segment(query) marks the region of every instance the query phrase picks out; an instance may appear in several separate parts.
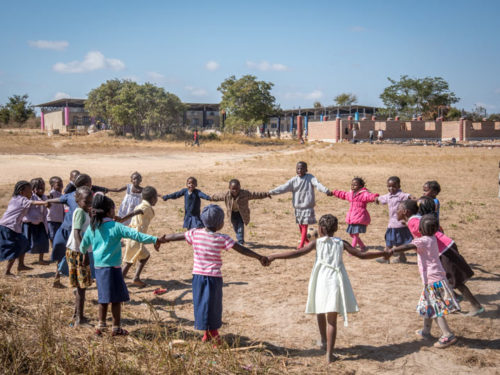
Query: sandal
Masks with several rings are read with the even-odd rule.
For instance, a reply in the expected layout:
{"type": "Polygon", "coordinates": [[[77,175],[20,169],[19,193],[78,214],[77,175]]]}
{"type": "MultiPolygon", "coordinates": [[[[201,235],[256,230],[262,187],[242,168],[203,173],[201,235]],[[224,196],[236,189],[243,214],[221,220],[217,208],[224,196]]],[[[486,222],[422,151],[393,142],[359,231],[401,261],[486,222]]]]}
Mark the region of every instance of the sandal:
{"type": "Polygon", "coordinates": [[[116,328],[113,328],[112,332],[112,336],[125,336],[129,335],[129,332],[127,330],[123,329],[120,327],[116,328]]]}
{"type": "Polygon", "coordinates": [[[161,295],[167,293],[167,289],[157,288],[153,291],[154,296],[155,295],[161,295]]]}
{"type": "Polygon", "coordinates": [[[480,306],[482,307],[477,310],[471,311],[470,312],[466,314],[466,316],[470,316],[470,317],[479,315],[480,314],[484,312],[485,310],[483,306],[480,306]]]}
{"type": "Polygon", "coordinates": [[[433,338],[433,337],[430,333],[426,333],[422,330],[424,329],[420,329],[415,331],[415,334],[421,338],[421,339],[425,339],[428,340],[433,338]]]}
{"type": "Polygon", "coordinates": [[[452,335],[448,337],[442,336],[434,345],[434,347],[439,348],[445,348],[457,342],[457,338],[453,333],[452,335]]]}

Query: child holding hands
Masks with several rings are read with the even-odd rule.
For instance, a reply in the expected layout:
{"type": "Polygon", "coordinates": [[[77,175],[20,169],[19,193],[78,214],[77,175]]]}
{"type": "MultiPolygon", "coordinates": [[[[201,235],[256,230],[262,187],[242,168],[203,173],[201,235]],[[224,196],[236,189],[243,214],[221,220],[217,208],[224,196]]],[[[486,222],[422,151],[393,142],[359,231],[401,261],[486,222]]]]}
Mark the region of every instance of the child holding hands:
{"type": "Polygon", "coordinates": [[[284,184],[270,191],[269,194],[272,195],[282,194],[288,192],[292,192],[292,201],[295,211],[296,223],[298,224],[301,235],[301,239],[298,248],[302,248],[308,241],[307,236],[307,231],[308,225],[316,223],[315,213],[314,209],[315,205],[315,199],[314,186],[319,191],[331,196],[333,194],[324,186],[311,174],[307,173],[307,163],[301,161],[296,164],[296,175],[284,184]]]}
{"type": "Polygon", "coordinates": [[[299,250],[282,253],[276,253],[268,256],[269,263],[276,259],[287,259],[300,257],[316,249],[316,260],[311,273],[308,290],[308,296],[305,313],[316,314],[321,338],[321,347],[326,350],[327,363],[332,362],[337,330],[336,326],[338,312],[343,316],[345,326],[348,326],[347,314],[359,311],[357,303],[342,258],[343,250],[361,259],[372,259],[380,257],[388,258],[388,254],[382,251],[372,252],[362,252],[351,246],[345,241],[333,236],[338,228],[338,221],[335,216],[328,214],[320,217],[318,230],[320,237],[299,250]]]}
{"type": "Polygon", "coordinates": [[[205,342],[213,339],[217,343],[221,342],[218,330],[222,324],[222,288],[223,282],[221,270],[222,264],[221,251],[232,249],[243,255],[258,259],[263,266],[268,265],[268,259],[237,243],[229,236],[217,232],[224,227],[224,211],[219,206],[211,204],[205,207],[200,215],[205,228],[192,229],[184,233],[169,234],[164,238],[167,242],[184,240],[193,247],[194,260],[192,285],[195,325],[195,329],[206,331],[201,341],[205,342]]]}

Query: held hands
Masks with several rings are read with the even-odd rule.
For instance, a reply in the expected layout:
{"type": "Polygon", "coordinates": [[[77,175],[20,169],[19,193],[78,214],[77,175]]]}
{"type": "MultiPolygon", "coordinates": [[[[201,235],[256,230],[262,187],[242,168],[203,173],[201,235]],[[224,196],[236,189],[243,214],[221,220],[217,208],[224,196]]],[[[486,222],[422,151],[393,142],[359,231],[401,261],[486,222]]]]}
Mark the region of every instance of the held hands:
{"type": "Polygon", "coordinates": [[[387,260],[394,254],[394,251],[390,248],[386,247],[384,250],[384,259],[387,260]]]}
{"type": "Polygon", "coordinates": [[[163,237],[158,237],[156,243],[154,245],[154,249],[158,252],[161,245],[161,244],[166,243],[169,241],[166,239],[166,235],[161,236],[163,237]]]}
{"type": "Polygon", "coordinates": [[[83,261],[83,266],[86,267],[90,265],[90,260],[88,252],[84,254],[83,261]]]}
{"type": "Polygon", "coordinates": [[[326,195],[330,197],[333,196],[333,192],[329,190],[328,190],[326,194],[326,195]]]}
{"type": "Polygon", "coordinates": [[[260,262],[262,266],[266,267],[270,265],[271,262],[268,257],[264,256],[261,256],[259,259],[260,262]]]}

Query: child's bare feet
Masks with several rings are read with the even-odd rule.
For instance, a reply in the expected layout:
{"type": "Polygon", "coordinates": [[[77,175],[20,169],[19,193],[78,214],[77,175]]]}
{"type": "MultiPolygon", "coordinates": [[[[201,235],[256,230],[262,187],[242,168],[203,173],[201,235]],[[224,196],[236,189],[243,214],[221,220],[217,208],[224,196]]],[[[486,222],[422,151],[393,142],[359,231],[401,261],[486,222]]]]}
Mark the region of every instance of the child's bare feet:
{"type": "Polygon", "coordinates": [[[141,280],[139,279],[134,279],[133,281],[133,285],[135,285],[139,287],[139,288],[143,288],[147,286],[147,284],[141,280]]]}
{"type": "Polygon", "coordinates": [[[17,276],[11,272],[9,270],[8,272],[6,271],[4,275],[7,277],[12,278],[17,278],[17,276]]]}
{"type": "Polygon", "coordinates": [[[28,271],[34,269],[31,267],[27,266],[23,264],[24,265],[19,265],[17,268],[18,271],[28,271]]]}
{"type": "Polygon", "coordinates": [[[43,260],[38,260],[40,261],[36,262],[36,264],[42,265],[46,266],[44,265],[50,265],[50,262],[43,260]]]}
{"type": "Polygon", "coordinates": [[[336,355],[332,353],[333,354],[329,355],[327,353],[326,359],[327,357],[327,364],[337,361],[339,359],[336,355]]]}
{"type": "Polygon", "coordinates": [[[53,288],[57,288],[62,289],[60,288],[65,288],[65,286],[61,283],[60,279],[55,279],[53,282],[53,288]]]}

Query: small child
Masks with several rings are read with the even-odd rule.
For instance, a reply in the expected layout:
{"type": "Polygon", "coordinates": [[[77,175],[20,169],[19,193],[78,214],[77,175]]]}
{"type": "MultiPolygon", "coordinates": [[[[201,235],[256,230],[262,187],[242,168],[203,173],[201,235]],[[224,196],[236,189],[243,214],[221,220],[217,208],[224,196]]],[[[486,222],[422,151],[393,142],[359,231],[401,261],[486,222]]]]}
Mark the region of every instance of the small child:
{"type": "MultiPolygon", "coordinates": [[[[129,214],[134,211],[135,207],[141,203],[142,199],[141,193],[143,189],[140,185],[142,181],[142,175],[138,172],[134,172],[131,176],[131,183],[117,190],[120,192],[126,190],[126,194],[119,208],[118,216],[123,217],[129,214]]],[[[128,219],[122,222],[125,226],[126,225],[130,224],[131,219],[128,219]]]]}
{"type": "MultiPolygon", "coordinates": [[[[407,200],[412,198],[410,194],[402,192],[400,180],[398,176],[390,176],[387,181],[387,188],[389,193],[378,197],[375,202],[378,204],[387,204],[389,209],[389,221],[387,230],[385,234],[386,247],[389,248],[409,243],[411,242],[413,238],[408,228],[404,223],[397,219],[397,210],[400,202],[407,200]]],[[[403,251],[400,255],[395,255],[391,263],[406,263],[406,257],[403,251]]],[[[378,262],[387,264],[388,260],[382,259],[377,259],[378,262]]]]}
{"type": "Polygon", "coordinates": [[[338,228],[338,221],[335,216],[328,214],[320,217],[318,229],[320,238],[312,241],[303,248],[296,251],[268,255],[268,260],[296,258],[305,255],[316,248],[316,260],[311,273],[308,290],[308,296],[305,313],[316,314],[321,338],[321,348],[326,350],[327,363],[333,361],[333,351],[335,344],[337,330],[336,325],[338,312],[343,316],[345,327],[348,323],[347,314],[359,311],[356,299],[342,259],[343,250],[361,259],[370,259],[389,256],[382,251],[372,252],[361,252],[339,238],[333,237],[338,228]]]}
{"type": "Polygon", "coordinates": [[[364,180],[359,177],[355,177],[351,183],[351,191],[347,192],[338,190],[333,190],[333,196],[350,202],[350,206],[345,219],[348,225],[347,230],[352,239],[351,246],[355,248],[359,244],[361,251],[366,251],[366,247],[359,235],[366,232],[367,225],[369,225],[371,221],[370,215],[366,208],[369,202],[374,202],[379,196],[379,194],[371,193],[366,189],[364,180]]]}
{"type": "MultiPolygon", "coordinates": [[[[63,205],[57,205],[52,205],[48,207],[47,214],[47,219],[49,239],[53,243],[55,235],[57,231],[61,225],[64,219],[64,209],[63,205]]],[[[47,199],[56,199],[62,197],[63,182],[61,178],[57,176],[50,177],[49,182],[51,189],[47,199]]]]}
{"type": "Polygon", "coordinates": [[[228,235],[216,233],[224,227],[224,211],[217,205],[210,204],[204,208],[201,214],[201,219],[205,227],[192,229],[184,233],[169,234],[165,238],[167,242],[184,240],[193,247],[194,260],[192,285],[195,325],[195,329],[204,330],[203,343],[213,339],[220,344],[220,338],[218,330],[222,324],[222,288],[223,282],[221,270],[222,262],[221,252],[232,248],[242,255],[258,259],[262,265],[268,265],[268,259],[237,243],[228,235]]]}
{"type": "Polygon", "coordinates": [[[69,182],[64,190],[64,194],[68,194],[76,190],[76,187],[74,182],[76,178],[80,175],[80,171],[78,170],[72,170],[70,173],[69,182]]]}
{"type": "MultiPolygon", "coordinates": [[[[124,279],[132,265],[137,261],[139,261],[133,281],[133,284],[141,288],[145,287],[148,285],[139,278],[145,265],[150,258],[150,254],[143,244],[131,239],[127,239],[125,242],[125,253],[123,261],[122,274],[124,279]]],[[[147,186],[142,189],[142,202],[134,208],[137,210],[141,210],[142,214],[134,216],[131,222],[130,227],[138,231],[138,232],[147,233],[151,221],[155,215],[153,208],[156,204],[158,200],[158,194],[155,188],[150,186],[147,186]]]]}
{"type": "Polygon", "coordinates": [[[432,180],[434,181],[428,181],[423,185],[423,189],[424,195],[429,197],[433,199],[435,204],[435,211],[437,215],[438,221],[439,219],[440,207],[440,203],[437,197],[441,190],[440,184],[436,181],[432,180]]]}
{"type": "Polygon", "coordinates": [[[122,238],[130,238],[142,243],[154,243],[157,249],[165,240],[142,233],[114,221],[115,213],[115,205],[111,199],[100,194],[94,196],[92,204],[92,215],[90,227],[86,230],[80,246],[80,251],[84,254],[88,253],[88,249],[91,245],[94,256],[95,272],[98,292],[99,314],[99,322],[95,335],[101,335],[106,326],[106,319],[108,304],[111,303],[113,321],[112,336],[128,335],[127,331],[121,328],[121,303],[129,300],[129,295],[121,271],[121,258],[122,254],[120,242],[122,238]]]}
{"type": "Polygon", "coordinates": [[[186,182],[186,187],[174,193],[162,196],[162,200],[166,201],[170,199],[177,199],[184,196],[184,209],[185,213],[184,217],[183,228],[189,229],[198,228],[203,228],[203,224],[200,218],[201,198],[210,201],[211,197],[197,189],[197,179],[194,177],[189,177],[186,182]]]}
{"type": "MultiPolygon", "coordinates": [[[[30,246],[29,253],[39,255],[39,259],[37,263],[41,265],[47,265],[50,263],[43,259],[45,253],[49,253],[49,242],[47,218],[47,209],[46,205],[35,206],[33,204],[28,210],[23,218],[23,235],[28,239],[30,246]]],[[[45,181],[41,178],[35,178],[30,181],[32,188],[32,195],[31,199],[37,201],[46,201],[48,197],[44,194],[45,190],[45,181]]]]}
{"type": "Polygon", "coordinates": [[[92,192],[88,186],[78,187],[75,193],[75,200],[78,206],[74,211],[72,221],[72,230],[67,243],[66,260],[68,265],[70,285],[75,288],[75,326],[89,326],[88,320],[84,315],[84,309],[86,289],[92,285],[91,271],[89,266],[90,262],[88,252],[84,255],[80,250],[80,245],[83,236],[90,223],[90,218],[89,214],[92,206],[92,192]]]}
{"type": "Polygon", "coordinates": [[[226,206],[226,211],[228,219],[230,219],[237,238],[237,242],[241,245],[245,244],[244,237],[244,227],[250,223],[250,215],[249,200],[269,198],[272,196],[267,192],[251,192],[247,190],[242,190],[241,187],[240,181],[236,179],[231,179],[229,183],[228,191],[224,193],[214,194],[211,198],[212,201],[224,201],[226,206]]]}
{"type": "Polygon", "coordinates": [[[315,205],[315,199],[314,186],[319,191],[324,193],[329,196],[332,196],[331,191],[324,186],[311,174],[307,173],[307,162],[299,161],[296,166],[296,175],[284,184],[270,191],[269,194],[272,195],[282,194],[288,192],[292,192],[292,203],[295,210],[296,223],[298,224],[301,235],[301,239],[298,248],[302,248],[306,242],[308,244],[307,233],[308,225],[316,223],[315,213],[314,209],[315,205]]]}
{"type": "MultiPolygon", "coordinates": [[[[471,292],[465,284],[474,274],[474,272],[459,252],[456,243],[450,238],[440,231],[435,234],[437,240],[440,260],[444,270],[445,270],[448,283],[453,289],[458,289],[462,294],[465,299],[471,303],[474,309],[467,314],[469,316],[475,316],[480,314],[485,311],[484,308],[471,292]]],[[[419,226],[420,219],[423,215],[430,214],[436,215],[434,199],[423,195],[418,201],[417,205],[409,204],[407,209],[401,208],[401,217],[407,217],[408,226],[414,237],[420,237],[419,226]],[[418,212],[414,216],[415,207],[418,207],[418,212]]]]}
{"type": "Polygon", "coordinates": [[[416,310],[424,319],[424,324],[423,329],[417,330],[416,333],[419,337],[426,339],[432,338],[431,333],[432,320],[435,319],[442,332],[442,337],[433,345],[438,348],[445,348],[455,343],[457,340],[456,336],[452,333],[444,316],[456,311],[460,311],[460,307],[458,303],[455,299],[454,294],[446,279],[446,273],[443,268],[439,259],[439,253],[437,240],[435,235],[439,227],[439,223],[435,215],[422,215],[419,225],[419,232],[423,235],[414,239],[411,244],[402,245],[391,249],[386,249],[389,254],[416,249],[417,253],[419,270],[424,287],[416,310]]]}
{"type": "Polygon", "coordinates": [[[5,276],[14,276],[11,272],[12,267],[16,259],[18,259],[18,272],[33,269],[24,264],[25,253],[29,250],[30,244],[26,237],[22,235],[22,220],[25,215],[31,206],[42,206],[47,204],[46,201],[38,200],[30,200],[33,196],[31,183],[22,180],[17,182],[14,188],[13,194],[11,199],[4,214],[0,220],[0,261],[7,260],[7,266],[5,272],[5,276]]]}

